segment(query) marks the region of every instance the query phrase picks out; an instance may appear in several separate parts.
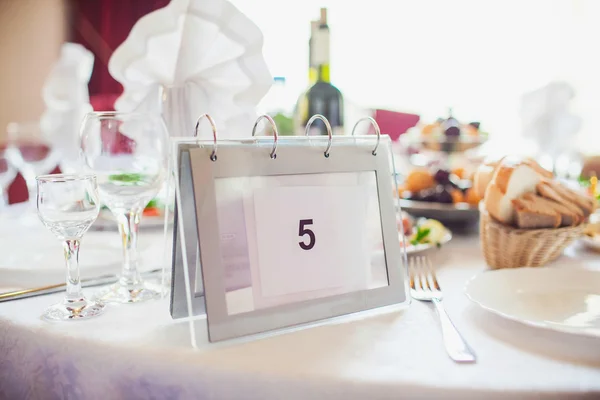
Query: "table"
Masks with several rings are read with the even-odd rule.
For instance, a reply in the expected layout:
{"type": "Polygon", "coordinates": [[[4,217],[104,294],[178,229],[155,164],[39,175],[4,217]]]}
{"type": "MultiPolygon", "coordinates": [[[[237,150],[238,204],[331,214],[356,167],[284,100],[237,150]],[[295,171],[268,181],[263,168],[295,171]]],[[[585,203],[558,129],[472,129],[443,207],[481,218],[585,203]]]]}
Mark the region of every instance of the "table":
{"type": "MultiPolygon", "coordinates": [[[[45,307],[61,298],[61,293],[0,304],[0,398],[87,399],[334,399],[467,398],[505,399],[510,398],[599,398],[600,391],[600,341],[530,328],[487,314],[470,303],[461,290],[470,277],[486,268],[480,252],[477,236],[455,234],[455,238],[446,246],[429,254],[438,269],[439,280],[446,293],[445,303],[450,316],[478,355],[478,363],[470,365],[456,365],[446,357],[435,312],[427,303],[414,302],[406,309],[389,309],[355,315],[252,341],[242,340],[210,345],[200,340],[199,349],[191,349],[187,323],[172,321],[168,311],[168,298],[137,305],[111,306],[103,316],[93,320],[70,323],[50,323],[40,320],[39,316],[45,307]]],[[[600,268],[600,258],[575,244],[555,264],[568,268],[600,268]]],[[[151,268],[161,262],[162,232],[142,232],[140,242],[150,243],[141,254],[146,268],[151,268]]],[[[24,228],[5,216],[0,222],[0,255],[11,251],[8,238],[43,230],[42,226],[24,228]]],[[[89,232],[85,240],[114,237],[117,232],[89,232]]],[[[195,323],[202,337],[206,337],[205,319],[195,323]]],[[[0,269],[0,291],[8,275],[7,269],[0,269]]]]}

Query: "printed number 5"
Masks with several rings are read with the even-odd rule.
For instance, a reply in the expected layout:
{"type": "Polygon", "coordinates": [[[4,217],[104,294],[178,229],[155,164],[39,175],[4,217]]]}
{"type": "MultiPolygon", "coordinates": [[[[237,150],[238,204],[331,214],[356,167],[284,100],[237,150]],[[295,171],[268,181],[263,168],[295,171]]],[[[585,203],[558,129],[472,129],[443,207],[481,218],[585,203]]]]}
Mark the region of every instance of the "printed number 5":
{"type": "Polygon", "coordinates": [[[309,250],[313,248],[316,240],[314,232],[311,230],[304,227],[307,225],[313,225],[313,220],[311,219],[299,220],[299,236],[309,235],[309,243],[307,244],[304,242],[299,242],[299,246],[304,250],[309,250]]]}

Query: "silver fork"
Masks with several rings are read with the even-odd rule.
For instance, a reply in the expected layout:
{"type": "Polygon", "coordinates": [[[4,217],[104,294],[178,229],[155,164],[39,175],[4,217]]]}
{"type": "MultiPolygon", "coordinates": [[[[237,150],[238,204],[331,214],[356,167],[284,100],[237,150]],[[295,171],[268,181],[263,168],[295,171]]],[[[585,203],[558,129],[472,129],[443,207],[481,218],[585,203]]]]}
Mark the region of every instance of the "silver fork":
{"type": "Polygon", "coordinates": [[[442,303],[442,292],[436,277],[435,272],[430,260],[426,257],[410,257],[409,264],[410,290],[412,298],[421,301],[427,301],[431,302],[435,305],[440,321],[445,348],[450,358],[456,362],[465,363],[475,362],[476,358],[475,354],[462,337],[450,319],[445,310],[442,303]]]}

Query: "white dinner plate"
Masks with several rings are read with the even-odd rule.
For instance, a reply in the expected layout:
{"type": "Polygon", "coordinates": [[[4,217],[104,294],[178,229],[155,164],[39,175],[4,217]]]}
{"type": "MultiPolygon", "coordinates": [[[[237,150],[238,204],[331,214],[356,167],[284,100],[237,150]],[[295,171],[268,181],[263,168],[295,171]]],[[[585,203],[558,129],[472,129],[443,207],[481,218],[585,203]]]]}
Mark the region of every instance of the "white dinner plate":
{"type": "Polygon", "coordinates": [[[471,279],[466,285],[465,292],[469,299],[484,309],[505,318],[528,325],[573,334],[600,337],[600,271],[595,271],[563,267],[543,267],[539,268],[526,268],[504,269],[484,272],[471,279]]]}

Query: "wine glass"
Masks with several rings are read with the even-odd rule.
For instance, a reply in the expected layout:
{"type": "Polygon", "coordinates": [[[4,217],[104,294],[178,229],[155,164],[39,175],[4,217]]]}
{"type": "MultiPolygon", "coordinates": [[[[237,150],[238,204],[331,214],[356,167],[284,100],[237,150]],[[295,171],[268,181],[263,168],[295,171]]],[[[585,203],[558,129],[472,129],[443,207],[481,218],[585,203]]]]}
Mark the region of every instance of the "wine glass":
{"type": "Polygon", "coordinates": [[[62,302],[49,307],[45,312],[42,317],[49,320],[62,320],[85,319],[93,317],[102,313],[104,309],[104,304],[86,299],[82,292],[79,273],[78,257],[81,238],[97,218],[99,211],[99,199],[96,177],[92,175],[76,175],[55,174],[37,176],[37,207],[38,215],[44,225],[57,237],[62,240],[67,270],[66,295],[62,302]]]}
{"type": "Polygon", "coordinates": [[[116,218],[123,245],[123,264],[119,281],[110,287],[107,291],[99,293],[97,297],[106,302],[130,303],[143,301],[158,297],[160,293],[160,288],[143,281],[140,276],[138,269],[137,245],[138,229],[143,209],[159,192],[167,175],[168,137],[166,127],[160,115],[145,113],[95,112],[87,114],[82,123],[81,132],[81,147],[85,164],[98,176],[99,192],[103,203],[116,218]]]}
{"type": "Polygon", "coordinates": [[[19,170],[26,182],[28,190],[30,204],[34,207],[36,200],[36,176],[50,173],[57,166],[59,157],[41,131],[39,122],[29,122],[19,123],[13,122],[8,124],[7,128],[8,140],[7,154],[13,165],[19,170]]]}
{"type": "Polygon", "coordinates": [[[6,145],[0,145],[0,210],[9,204],[8,193],[8,188],[16,176],[17,172],[8,155],[6,145]]]}

